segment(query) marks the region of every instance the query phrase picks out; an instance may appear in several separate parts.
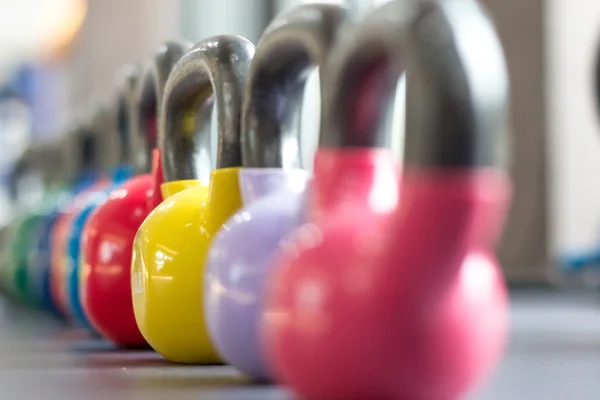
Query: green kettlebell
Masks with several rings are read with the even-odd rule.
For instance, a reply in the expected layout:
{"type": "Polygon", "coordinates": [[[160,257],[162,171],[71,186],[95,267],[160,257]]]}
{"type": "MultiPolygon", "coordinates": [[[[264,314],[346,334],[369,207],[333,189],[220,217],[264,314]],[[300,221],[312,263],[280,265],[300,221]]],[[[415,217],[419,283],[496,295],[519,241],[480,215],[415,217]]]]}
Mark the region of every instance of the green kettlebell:
{"type": "Polygon", "coordinates": [[[37,307],[43,306],[39,288],[30,286],[33,262],[37,254],[37,247],[39,237],[43,232],[44,224],[60,202],[64,197],[64,184],[52,185],[51,181],[57,179],[53,175],[60,172],[61,150],[60,143],[43,143],[30,146],[17,164],[15,178],[17,187],[22,185],[24,189],[16,190],[17,213],[18,217],[13,227],[4,270],[5,274],[5,283],[9,292],[13,294],[15,298],[26,306],[37,307]]]}

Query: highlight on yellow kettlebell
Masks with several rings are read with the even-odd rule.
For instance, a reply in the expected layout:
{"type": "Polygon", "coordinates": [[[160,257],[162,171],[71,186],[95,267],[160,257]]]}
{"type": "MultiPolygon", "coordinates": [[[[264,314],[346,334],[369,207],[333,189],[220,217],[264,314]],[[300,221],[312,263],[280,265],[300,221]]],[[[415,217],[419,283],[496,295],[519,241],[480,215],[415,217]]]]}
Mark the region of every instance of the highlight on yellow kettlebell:
{"type": "Polygon", "coordinates": [[[212,364],[222,362],[208,333],[203,304],[203,284],[207,254],[212,240],[223,223],[241,207],[242,201],[239,187],[238,172],[241,165],[240,129],[244,86],[254,52],[254,45],[243,37],[232,35],[218,35],[199,42],[177,63],[167,82],[159,122],[159,147],[161,151],[165,183],[160,187],[165,199],[148,217],[139,229],[134,244],[132,262],[132,292],[136,321],[147,342],[159,353],[172,362],[194,364],[212,364]],[[210,108],[213,103],[217,108],[218,155],[210,157],[210,108]],[[189,115],[195,115],[194,123],[190,124],[189,115]],[[204,105],[197,111],[198,104],[204,105]]]}

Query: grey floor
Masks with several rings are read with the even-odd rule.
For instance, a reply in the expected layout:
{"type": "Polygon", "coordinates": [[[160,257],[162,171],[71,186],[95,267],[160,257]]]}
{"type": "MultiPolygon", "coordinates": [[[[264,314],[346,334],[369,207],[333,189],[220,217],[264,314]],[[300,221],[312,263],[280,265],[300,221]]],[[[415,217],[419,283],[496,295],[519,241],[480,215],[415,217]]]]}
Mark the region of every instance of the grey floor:
{"type": "MultiPolygon", "coordinates": [[[[87,339],[81,332],[61,327],[47,317],[26,313],[0,301],[0,399],[28,399],[151,400],[155,399],[248,400],[293,399],[292,395],[280,387],[253,385],[229,367],[187,367],[168,364],[154,353],[145,351],[117,351],[101,341],[87,339]]],[[[600,392],[600,295],[588,293],[554,294],[542,292],[518,292],[513,295],[511,343],[505,361],[491,382],[474,396],[474,400],[507,400],[536,399],[544,400],[599,399],[600,392]]]]}

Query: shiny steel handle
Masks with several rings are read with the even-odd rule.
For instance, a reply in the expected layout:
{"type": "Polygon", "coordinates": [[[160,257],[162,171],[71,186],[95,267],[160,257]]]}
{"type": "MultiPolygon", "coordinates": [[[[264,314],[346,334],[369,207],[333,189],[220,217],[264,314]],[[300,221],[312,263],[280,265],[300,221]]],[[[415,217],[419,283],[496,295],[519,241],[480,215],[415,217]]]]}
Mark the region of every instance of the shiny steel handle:
{"type": "Polygon", "coordinates": [[[243,93],[249,68],[255,49],[253,44],[243,37],[232,35],[221,35],[208,38],[198,43],[178,61],[167,80],[159,124],[159,145],[162,155],[165,182],[180,180],[199,179],[207,183],[213,164],[205,159],[210,153],[210,128],[213,103],[217,112],[218,153],[216,157],[216,167],[221,168],[241,166],[240,130],[243,93]]]}
{"type": "Polygon", "coordinates": [[[305,4],[279,15],[269,24],[259,41],[251,66],[245,93],[243,114],[242,147],[243,163],[245,167],[297,168],[301,166],[301,151],[300,122],[302,103],[306,81],[312,69],[322,64],[326,58],[348,16],[347,8],[331,4],[305,4]]]}
{"type": "Polygon", "coordinates": [[[191,48],[192,43],[185,41],[168,41],[158,47],[151,61],[146,64],[141,78],[136,90],[134,104],[133,131],[132,135],[133,145],[133,158],[137,172],[149,173],[151,169],[152,152],[157,146],[158,113],[160,109],[167,79],[176,62],[191,48]]]}
{"type": "Polygon", "coordinates": [[[505,164],[509,126],[508,109],[508,79],[502,48],[493,27],[481,5],[471,0],[405,0],[389,2],[372,13],[334,50],[324,72],[324,114],[321,128],[320,147],[387,147],[392,99],[398,78],[403,71],[407,71],[407,113],[406,143],[404,161],[409,164],[436,167],[470,167],[505,164]],[[478,41],[487,43],[486,47],[476,45],[478,41]]]}
{"type": "Polygon", "coordinates": [[[138,64],[127,64],[119,72],[117,80],[117,99],[116,118],[117,130],[116,141],[113,146],[117,155],[119,163],[133,163],[134,159],[134,155],[135,103],[135,95],[137,87],[141,81],[142,67],[138,64]]]}

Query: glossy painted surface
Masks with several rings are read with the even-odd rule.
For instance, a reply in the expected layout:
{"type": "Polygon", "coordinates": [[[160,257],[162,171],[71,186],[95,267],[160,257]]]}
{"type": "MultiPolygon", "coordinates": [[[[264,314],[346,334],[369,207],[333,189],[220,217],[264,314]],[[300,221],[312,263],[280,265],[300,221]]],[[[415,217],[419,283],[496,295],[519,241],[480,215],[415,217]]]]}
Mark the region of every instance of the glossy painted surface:
{"type": "Polygon", "coordinates": [[[67,317],[71,316],[68,301],[66,283],[67,269],[67,247],[68,237],[74,220],[79,211],[83,209],[89,200],[95,193],[104,189],[108,184],[107,179],[102,179],[90,187],[78,193],[57,219],[50,237],[51,262],[50,279],[50,292],[54,303],[60,312],[67,317]]]}
{"type": "Polygon", "coordinates": [[[202,184],[197,180],[189,179],[191,180],[185,180],[169,182],[165,182],[160,185],[160,190],[163,198],[166,199],[180,192],[189,188],[197,187],[202,184]]]}
{"type": "Polygon", "coordinates": [[[97,193],[86,207],[74,216],[66,240],[66,251],[65,288],[67,299],[67,305],[69,308],[69,313],[78,325],[88,330],[93,330],[79,300],[79,295],[80,289],[78,280],[79,276],[80,247],[81,237],[84,226],[90,215],[98,203],[102,202],[101,197],[105,198],[107,191],[102,191],[97,193]]]}
{"type": "Polygon", "coordinates": [[[131,295],[131,264],[132,244],[139,226],[149,213],[163,200],[158,189],[163,180],[160,152],[156,149],[153,153],[153,165],[152,174],[145,174],[132,178],[110,193],[108,201],[95,210],[86,224],[82,237],[81,250],[82,250],[79,281],[80,289],[80,299],[85,313],[95,330],[105,338],[120,346],[145,346],[146,343],[138,329],[133,313],[131,295]]]}
{"type": "Polygon", "coordinates": [[[58,309],[60,313],[66,317],[70,317],[65,285],[66,281],[66,245],[68,232],[74,215],[72,212],[65,212],[59,216],[53,228],[50,241],[51,245],[51,267],[49,276],[50,284],[50,291],[53,302],[58,309]]]}
{"type": "Polygon", "coordinates": [[[35,247],[35,251],[31,251],[29,265],[30,269],[29,280],[29,286],[35,294],[43,308],[59,316],[61,315],[58,309],[54,303],[51,296],[50,287],[51,254],[50,237],[60,214],[57,209],[45,217],[38,227],[38,231],[32,243],[32,247],[35,247]]]}
{"type": "Polygon", "coordinates": [[[0,236],[3,240],[0,240],[0,293],[9,300],[12,300],[11,285],[7,284],[10,280],[9,276],[10,272],[8,268],[10,264],[10,242],[12,238],[14,229],[13,224],[9,224],[0,228],[0,236]]]}
{"type": "Polygon", "coordinates": [[[43,206],[37,214],[35,226],[29,236],[27,247],[27,255],[25,284],[27,295],[37,306],[50,311],[57,312],[56,308],[53,303],[49,291],[50,255],[50,247],[49,238],[60,211],[65,207],[67,203],[72,197],[72,193],[60,188],[56,190],[49,191],[43,206]]]}
{"type": "Polygon", "coordinates": [[[30,212],[19,221],[13,238],[12,247],[11,270],[12,268],[12,284],[19,299],[26,304],[30,306],[35,306],[36,302],[28,285],[28,256],[30,248],[30,241],[43,217],[37,209],[35,212],[30,212]]]}
{"type": "Polygon", "coordinates": [[[80,284],[79,279],[80,275],[81,253],[81,241],[85,225],[92,214],[96,209],[107,201],[109,194],[118,188],[122,182],[132,176],[133,172],[133,168],[127,165],[123,165],[116,168],[112,175],[112,184],[103,190],[97,192],[92,196],[84,207],[77,213],[72,222],[71,228],[67,240],[67,245],[66,288],[69,310],[75,321],[81,326],[89,330],[93,329],[80,301],[80,284]]]}
{"type": "Polygon", "coordinates": [[[391,152],[375,150],[321,150],[315,160],[315,175],[311,191],[309,222],[294,233],[295,239],[287,244],[271,282],[268,304],[263,316],[265,340],[280,378],[303,396],[313,399],[354,398],[457,399],[491,373],[502,353],[507,329],[507,297],[501,273],[489,249],[493,248],[500,232],[510,191],[509,180],[502,171],[495,169],[463,170],[405,169],[401,184],[391,152]]]}
{"type": "Polygon", "coordinates": [[[153,175],[145,174],[129,180],[110,192],[106,201],[91,214],[84,228],[81,245],[82,253],[78,278],[81,289],[80,300],[84,311],[94,329],[108,340],[123,346],[136,346],[146,344],[136,325],[131,301],[130,276],[132,246],[138,228],[153,208],[153,204],[149,200],[154,192],[155,182],[153,175]]]}
{"type": "Polygon", "coordinates": [[[244,207],[225,223],[213,241],[207,262],[204,295],[205,310],[209,331],[219,352],[226,362],[253,378],[264,380],[273,378],[265,359],[265,350],[260,339],[260,320],[266,279],[272,272],[274,257],[280,249],[281,241],[294,229],[304,222],[303,210],[305,191],[309,176],[306,171],[263,168],[255,169],[240,169],[239,178],[244,207]]]}
{"type": "Polygon", "coordinates": [[[49,212],[45,215],[40,215],[35,227],[30,236],[27,248],[26,280],[26,284],[28,296],[32,298],[34,303],[39,307],[45,309],[50,309],[44,300],[44,280],[47,280],[49,276],[49,263],[44,263],[40,260],[45,254],[48,258],[49,254],[43,247],[43,236],[49,234],[52,223],[55,220],[57,212],[49,212]]]}
{"type": "Polygon", "coordinates": [[[203,282],[205,271],[205,264],[211,242],[223,223],[239,209],[242,203],[238,177],[239,167],[213,170],[209,186],[200,185],[180,192],[168,198],[155,209],[142,224],[135,240],[132,263],[132,287],[135,315],[139,328],[150,345],[163,356],[172,362],[207,364],[221,362],[207,330],[203,304],[203,282]]]}
{"type": "Polygon", "coordinates": [[[46,221],[51,215],[56,206],[58,198],[53,191],[46,192],[40,202],[30,209],[15,223],[15,227],[10,240],[10,261],[8,265],[10,271],[7,284],[13,286],[12,291],[26,304],[33,307],[38,307],[42,306],[42,302],[41,295],[36,287],[32,286],[32,281],[38,272],[34,268],[33,258],[38,252],[37,244],[40,231],[46,221]]]}
{"type": "Polygon", "coordinates": [[[14,254],[13,247],[19,225],[20,219],[16,218],[12,222],[4,228],[2,246],[3,247],[2,254],[3,256],[1,268],[2,266],[2,294],[8,298],[13,303],[17,303],[22,304],[23,299],[18,292],[15,283],[16,265],[18,264],[14,262],[14,254]]]}

